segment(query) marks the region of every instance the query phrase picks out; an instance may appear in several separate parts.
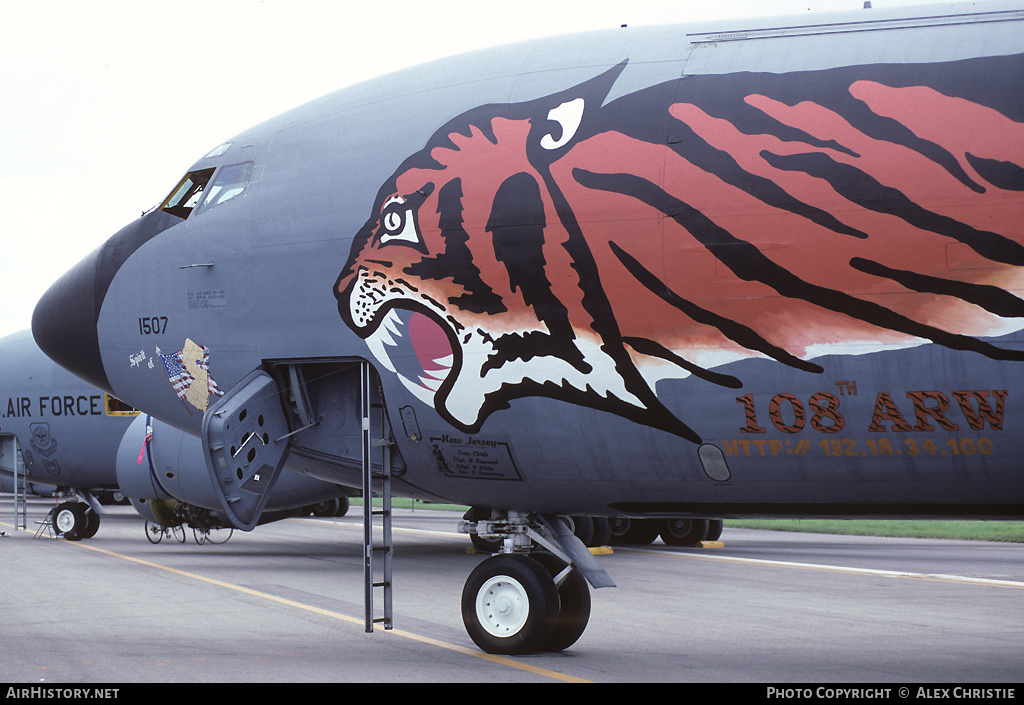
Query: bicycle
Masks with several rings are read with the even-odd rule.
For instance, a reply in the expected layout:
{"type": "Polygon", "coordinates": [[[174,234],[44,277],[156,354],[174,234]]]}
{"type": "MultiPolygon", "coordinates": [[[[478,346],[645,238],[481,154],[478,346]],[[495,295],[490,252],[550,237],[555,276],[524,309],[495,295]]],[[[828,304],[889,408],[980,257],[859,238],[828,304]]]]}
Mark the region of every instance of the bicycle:
{"type": "Polygon", "coordinates": [[[147,538],[152,544],[158,544],[164,537],[176,539],[180,543],[184,543],[186,539],[184,528],[180,525],[170,527],[154,522],[146,520],[145,525],[145,530],[147,538]]]}
{"type": "Polygon", "coordinates": [[[201,545],[207,542],[214,544],[220,544],[225,542],[233,535],[233,528],[228,527],[226,528],[217,527],[211,528],[193,527],[193,531],[194,539],[197,544],[201,545]]]}

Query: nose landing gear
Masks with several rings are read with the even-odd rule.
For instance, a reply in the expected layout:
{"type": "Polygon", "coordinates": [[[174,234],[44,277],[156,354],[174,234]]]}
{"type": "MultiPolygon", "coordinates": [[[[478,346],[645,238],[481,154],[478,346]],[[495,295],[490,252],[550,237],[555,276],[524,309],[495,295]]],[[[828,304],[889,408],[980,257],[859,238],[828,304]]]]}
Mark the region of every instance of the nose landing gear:
{"type": "Polygon", "coordinates": [[[100,517],[89,504],[79,501],[66,501],[57,506],[52,516],[53,527],[56,534],[63,537],[67,540],[76,541],[93,537],[99,528],[100,517]]]}
{"type": "Polygon", "coordinates": [[[485,653],[519,655],[542,651],[557,651],[570,647],[583,634],[589,620],[591,604],[588,582],[596,588],[615,586],[609,576],[596,562],[583,543],[558,518],[502,512],[485,524],[483,533],[492,540],[501,539],[499,553],[483,561],[471,574],[465,585],[462,597],[462,616],[470,637],[485,653]]]}

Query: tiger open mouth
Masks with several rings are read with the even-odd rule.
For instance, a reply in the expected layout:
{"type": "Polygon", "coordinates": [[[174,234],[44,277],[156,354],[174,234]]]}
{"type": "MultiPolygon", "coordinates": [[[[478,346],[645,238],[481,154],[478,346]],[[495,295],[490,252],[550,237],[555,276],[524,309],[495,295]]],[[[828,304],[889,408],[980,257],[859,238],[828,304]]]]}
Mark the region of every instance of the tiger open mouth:
{"type": "Polygon", "coordinates": [[[406,387],[424,401],[430,403],[434,395],[448,377],[456,360],[446,329],[429,315],[408,309],[390,308],[382,317],[378,326],[366,339],[368,346],[380,363],[399,376],[406,387]]]}

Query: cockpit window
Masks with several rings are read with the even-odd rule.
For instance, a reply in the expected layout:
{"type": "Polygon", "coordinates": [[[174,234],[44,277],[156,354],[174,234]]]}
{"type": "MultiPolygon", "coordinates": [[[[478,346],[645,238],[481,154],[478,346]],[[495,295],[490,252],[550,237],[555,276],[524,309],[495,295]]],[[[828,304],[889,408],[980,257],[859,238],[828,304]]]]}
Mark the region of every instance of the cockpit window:
{"type": "Polygon", "coordinates": [[[221,167],[212,183],[206,190],[207,194],[200,205],[197,213],[203,212],[214,206],[221,204],[240,194],[249,184],[253,169],[253,162],[245,162],[240,164],[230,165],[221,167]]]}
{"type": "Polygon", "coordinates": [[[186,175],[161,206],[161,210],[184,219],[188,217],[202,195],[215,169],[211,168],[192,172],[186,175]]]}

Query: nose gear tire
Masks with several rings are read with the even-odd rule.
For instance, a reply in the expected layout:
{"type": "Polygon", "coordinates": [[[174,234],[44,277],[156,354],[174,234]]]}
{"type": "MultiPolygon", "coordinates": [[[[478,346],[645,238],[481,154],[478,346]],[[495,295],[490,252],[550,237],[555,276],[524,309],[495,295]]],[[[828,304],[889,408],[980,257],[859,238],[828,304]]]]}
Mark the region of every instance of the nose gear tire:
{"type": "Polygon", "coordinates": [[[548,572],[537,560],[525,555],[501,554],[484,560],[471,574],[464,587],[461,604],[464,623],[471,638],[483,651],[494,654],[513,655],[532,653],[545,647],[558,625],[560,602],[558,592],[548,572]]]}

